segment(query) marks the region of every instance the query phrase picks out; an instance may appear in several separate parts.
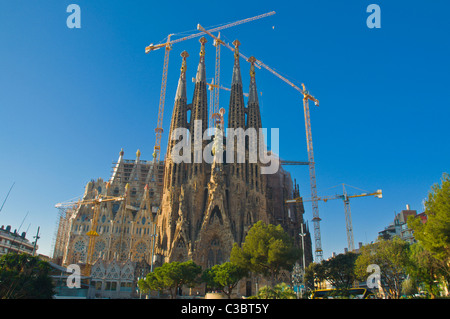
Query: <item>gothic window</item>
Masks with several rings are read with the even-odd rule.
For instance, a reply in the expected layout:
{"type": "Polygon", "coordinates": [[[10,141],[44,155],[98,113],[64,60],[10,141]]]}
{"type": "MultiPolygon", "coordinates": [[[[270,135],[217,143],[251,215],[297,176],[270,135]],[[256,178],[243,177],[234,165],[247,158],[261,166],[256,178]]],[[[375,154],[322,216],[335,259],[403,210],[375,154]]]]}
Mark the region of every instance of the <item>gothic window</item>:
{"type": "Polygon", "coordinates": [[[120,207],[120,204],[116,203],[117,204],[113,204],[112,212],[115,214],[116,213],[117,213],[120,207]]]}
{"type": "Polygon", "coordinates": [[[223,263],[226,260],[224,260],[222,251],[220,247],[221,246],[219,237],[213,237],[213,238],[210,242],[209,246],[209,250],[207,256],[207,267],[210,268],[215,265],[223,263]]]}
{"type": "Polygon", "coordinates": [[[251,216],[250,212],[247,212],[247,224],[251,224],[251,216]]]}
{"type": "Polygon", "coordinates": [[[104,253],[106,248],[106,245],[104,241],[97,241],[95,244],[94,256],[101,258],[104,253]]]}
{"type": "Polygon", "coordinates": [[[216,217],[219,219],[220,224],[224,224],[223,223],[222,215],[218,206],[215,206],[211,214],[210,223],[211,224],[213,223],[216,217]]]}
{"type": "Polygon", "coordinates": [[[223,263],[223,258],[221,249],[219,248],[216,253],[216,264],[220,264],[223,263]]]}
{"type": "Polygon", "coordinates": [[[126,260],[128,256],[128,248],[126,242],[117,242],[115,245],[115,250],[118,260],[126,260]]]}
{"type": "Polygon", "coordinates": [[[165,249],[167,248],[167,236],[164,234],[161,246],[164,250],[165,249]]]}
{"type": "Polygon", "coordinates": [[[74,243],[74,251],[73,262],[84,262],[86,257],[86,245],[84,241],[80,239],[74,243]]]}
{"type": "Polygon", "coordinates": [[[177,244],[177,248],[185,248],[186,246],[184,241],[183,238],[180,238],[180,239],[177,244]]]}
{"type": "Polygon", "coordinates": [[[84,241],[80,240],[79,239],[76,243],[75,241],[74,247],[74,251],[77,252],[81,252],[85,250],[85,245],[84,241]]]}
{"type": "Polygon", "coordinates": [[[214,253],[212,249],[210,249],[208,253],[207,262],[207,267],[210,268],[214,266],[215,264],[215,262],[214,253]]]}
{"type": "Polygon", "coordinates": [[[119,273],[117,269],[116,270],[116,266],[114,266],[109,269],[107,277],[110,278],[114,279],[118,279],[119,275],[119,273]]]}
{"type": "Polygon", "coordinates": [[[147,250],[147,246],[144,242],[140,242],[136,247],[136,251],[134,257],[137,260],[143,260],[146,252],[147,250]]]}
{"type": "Polygon", "coordinates": [[[136,249],[138,253],[143,254],[144,254],[147,248],[145,244],[146,243],[141,242],[137,245],[136,249]]]}

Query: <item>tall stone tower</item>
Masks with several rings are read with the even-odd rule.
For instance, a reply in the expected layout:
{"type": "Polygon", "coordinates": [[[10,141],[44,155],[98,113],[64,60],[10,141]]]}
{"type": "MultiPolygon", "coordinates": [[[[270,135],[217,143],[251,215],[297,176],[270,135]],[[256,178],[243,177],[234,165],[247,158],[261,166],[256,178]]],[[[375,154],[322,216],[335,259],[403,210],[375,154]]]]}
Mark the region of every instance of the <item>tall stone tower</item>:
{"type": "MultiPolygon", "coordinates": [[[[269,221],[266,211],[265,186],[259,162],[249,163],[249,141],[246,140],[244,161],[239,162],[238,156],[237,141],[224,146],[226,152],[233,152],[234,156],[229,162],[224,161],[225,153],[216,153],[212,164],[207,163],[202,156],[206,143],[202,138],[208,122],[205,59],[205,38],[201,38],[200,59],[197,69],[194,94],[192,104],[188,105],[186,101],[186,61],[187,53],[182,53],[183,60],[180,77],[173,110],[170,134],[177,128],[190,128],[191,163],[175,163],[170,155],[173,149],[174,141],[169,142],[167,151],[165,169],[165,183],[161,206],[161,214],[158,222],[159,230],[157,254],[161,257],[160,262],[192,260],[205,267],[228,261],[233,243],[241,243],[251,226],[259,220],[269,221]],[[187,110],[191,111],[190,122],[186,122],[187,110]]],[[[239,59],[239,41],[236,41],[229,110],[229,127],[243,131],[249,128],[259,129],[261,124],[253,61],[252,59],[249,107],[245,107],[239,59]]],[[[225,142],[221,134],[216,134],[215,139],[225,142]]]]}
{"type": "MultiPolygon", "coordinates": [[[[228,116],[228,127],[215,132],[214,144],[223,145],[222,151],[215,147],[211,162],[204,160],[203,155],[210,141],[203,140],[203,133],[208,127],[208,108],[205,60],[205,38],[200,38],[200,55],[195,80],[195,86],[192,103],[188,103],[186,81],[188,52],[181,53],[181,70],[175,97],[165,161],[143,161],[138,150],[135,159],[125,159],[123,150],[114,166],[111,178],[107,182],[102,179],[93,180],[87,184],[83,200],[90,200],[98,195],[126,197],[120,202],[106,202],[101,204],[96,229],[98,236],[92,258],[99,263],[136,263],[161,265],[166,262],[191,260],[205,268],[228,261],[233,244],[241,245],[252,225],[260,220],[282,226],[295,240],[296,244],[301,247],[299,233],[302,225],[307,234],[305,238],[306,264],[312,261],[311,239],[308,228],[303,219],[304,209],[301,203],[288,207],[285,200],[300,196],[299,187],[293,184],[290,174],[281,167],[275,174],[265,175],[261,173],[259,131],[262,126],[256,83],[255,58],[251,57],[249,94],[247,107],[244,101],[243,86],[239,61],[239,41],[234,41],[235,50],[228,116]],[[181,142],[175,133],[180,129],[189,130],[181,142]],[[256,135],[256,139],[248,134],[252,129],[256,135]],[[240,133],[232,135],[227,129],[240,133]],[[244,139],[243,148],[237,145],[244,139]],[[190,147],[179,148],[179,143],[190,147]]],[[[93,210],[87,205],[79,205],[69,212],[59,227],[54,257],[64,265],[75,263],[86,263],[89,240],[87,234],[92,226],[93,210]]]]}

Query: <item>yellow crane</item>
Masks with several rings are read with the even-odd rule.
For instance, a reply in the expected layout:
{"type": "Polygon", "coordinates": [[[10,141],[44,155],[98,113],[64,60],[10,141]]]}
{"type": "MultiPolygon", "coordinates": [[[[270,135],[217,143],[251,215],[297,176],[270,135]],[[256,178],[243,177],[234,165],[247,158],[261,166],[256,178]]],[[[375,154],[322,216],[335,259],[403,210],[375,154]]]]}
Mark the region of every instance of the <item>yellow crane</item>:
{"type": "MultiPolygon", "coordinates": [[[[93,216],[91,220],[91,225],[90,229],[86,234],[89,238],[89,240],[86,258],[86,266],[84,272],[86,276],[90,275],[90,272],[93,261],[92,259],[95,248],[96,239],[99,235],[97,232],[97,227],[100,210],[100,205],[107,202],[116,201],[122,201],[126,199],[126,195],[117,197],[104,195],[96,193],[98,194],[92,199],[82,200],[71,202],[59,203],[55,205],[56,208],[69,207],[79,207],[83,205],[93,205],[93,216]]],[[[127,194],[129,187],[129,183],[125,187],[125,194],[127,194]]],[[[109,187],[109,181],[106,185],[107,190],[109,187]]]]}
{"type": "MultiPolygon", "coordinates": [[[[308,155],[308,163],[310,178],[313,217],[315,246],[315,253],[316,261],[320,262],[323,258],[323,252],[321,246],[320,221],[317,197],[317,189],[315,171],[315,166],[310,119],[309,105],[309,101],[313,101],[317,107],[319,105],[319,101],[306,90],[304,83],[301,88],[297,86],[255,57],[251,57],[251,60],[239,52],[239,55],[251,63],[260,68],[263,67],[270,72],[301,93],[303,97],[303,107],[304,111],[306,135],[308,155]]],[[[220,40],[209,31],[204,28],[199,24],[196,29],[200,30],[209,35],[216,40],[220,40]]],[[[223,41],[219,42],[229,49],[234,52],[236,50],[223,41]]]]}
{"type": "MultiPolygon", "coordinates": [[[[160,96],[158,114],[157,127],[155,128],[156,138],[153,155],[153,158],[159,161],[160,157],[160,150],[161,136],[163,132],[163,120],[164,110],[167,79],[168,68],[169,62],[169,54],[173,44],[200,36],[204,33],[202,32],[194,34],[175,40],[171,40],[171,37],[176,34],[169,34],[167,38],[167,42],[160,44],[155,45],[151,44],[145,48],[145,54],[162,48],[165,48],[164,60],[162,78],[160,96]]],[[[250,18],[245,19],[241,20],[218,27],[209,30],[210,32],[214,32],[231,27],[235,26],[252,21],[269,16],[276,13],[273,11],[250,18]]],[[[219,54],[220,57],[220,51],[219,54]]]]}
{"type": "Polygon", "coordinates": [[[284,160],[280,160],[280,164],[283,165],[309,165],[309,162],[305,161],[298,161],[284,160]]]}
{"type": "MultiPolygon", "coordinates": [[[[380,189],[375,192],[357,194],[353,195],[348,194],[345,188],[345,184],[341,184],[343,185],[343,194],[331,196],[317,197],[317,200],[327,202],[328,200],[341,199],[343,200],[344,204],[347,234],[348,248],[349,251],[353,251],[355,247],[354,242],[352,222],[350,204],[350,199],[353,198],[363,197],[370,196],[374,196],[378,198],[382,198],[382,190],[380,189]]],[[[301,197],[289,200],[286,200],[285,203],[299,203],[307,201],[311,201],[314,199],[304,199],[301,197]]]]}
{"type": "Polygon", "coordinates": [[[214,79],[213,86],[210,85],[209,88],[212,89],[213,97],[210,101],[210,127],[215,127],[216,123],[220,122],[221,120],[219,112],[219,89],[221,88],[220,83],[220,49],[222,41],[220,39],[220,31],[218,34],[217,40],[214,40],[214,45],[216,49],[215,62],[215,75],[214,79]]]}

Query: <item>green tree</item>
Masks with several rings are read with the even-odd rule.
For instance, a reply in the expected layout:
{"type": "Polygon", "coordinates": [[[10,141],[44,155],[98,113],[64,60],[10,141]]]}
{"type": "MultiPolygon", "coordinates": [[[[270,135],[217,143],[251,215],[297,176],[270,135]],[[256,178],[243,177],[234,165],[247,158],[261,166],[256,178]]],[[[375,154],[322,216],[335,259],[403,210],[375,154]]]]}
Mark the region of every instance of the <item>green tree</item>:
{"type": "Polygon", "coordinates": [[[199,283],[199,276],[202,272],[201,267],[197,265],[192,261],[181,262],[176,262],[166,263],[156,269],[138,282],[138,287],[143,293],[147,293],[151,290],[156,291],[161,291],[168,290],[172,299],[176,298],[177,290],[183,286],[192,287],[199,283]]]}
{"type": "Polygon", "coordinates": [[[325,277],[324,273],[324,269],[321,264],[313,262],[308,265],[305,270],[304,280],[305,282],[305,288],[309,291],[313,291],[317,288],[319,284],[325,277]]]}
{"type": "Polygon", "coordinates": [[[359,280],[366,281],[370,274],[367,271],[368,266],[372,264],[378,265],[380,267],[381,285],[384,292],[391,298],[398,299],[401,294],[402,282],[406,277],[406,270],[409,266],[409,244],[394,236],[393,240],[381,240],[373,244],[363,246],[360,251],[361,253],[358,257],[355,264],[355,272],[359,280]]]}
{"type": "Polygon", "coordinates": [[[439,282],[435,279],[438,278],[442,268],[444,266],[442,261],[438,260],[427,250],[422,245],[420,241],[410,246],[410,263],[408,269],[408,273],[412,282],[413,282],[416,287],[418,286],[425,290],[433,298],[439,295],[439,282]]]}
{"type": "Polygon", "coordinates": [[[282,283],[274,286],[273,288],[268,286],[263,286],[265,287],[260,288],[256,296],[253,296],[248,299],[296,299],[296,294],[291,287],[289,287],[286,283],[282,283]]]}
{"type": "Polygon", "coordinates": [[[271,280],[272,286],[276,277],[282,269],[291,270],[293,265],[300,255],[300,251],[294,245],[293,240],[283,229],[281,225],[275,226],[271,224],[267,225],[263,221],[258,221],[249,231],[241,248],[235,242],[231,252],[230,261],[241,267],[257,274],[261,274],[271,280]]]}
{"type": "Polygon", "coordinates": [[[439,269],[436,275],[446,285],[448,290],[450,282],[450,178],[449,174],[444,173],[441,179],[441,186],[437,183],[433,185],[431,190],[425,203],[425,213],[427,216],[427,222],[423,224],[419,218],[408,218],[408,227],[413,230],[415,239],[420,242],[424,249],[427,250],[436,261],[435,264],[439,269]]]}
{"type": "Polygon", "coordinates": [[[231,262],[227,262],[222,264],[213,266],[213,267],[204,271],[202,276],[202,280],[207,283],[208,287],[219,289],[223,291],[228,297],[230,299],[233,290],[237,285],[240,280],[244,277],[248,275],[248,271],[231,262]]]}
{"type": "Polygon", "coordinates": [[[54,294],[54,285],[50,276],[50,272],[51,268],[48,262],[42,261],[38,257],[25,254],[9,253],[0,257],[0,298],[5,299],[51,299],[54,294]]]}
{"type": "Polygon", "coordinates": [[[418,292],[416,283],[415,282],[411,277],[407,277],[402,283],[402,295],[409,297],[417,293],[418,292]]]}
{"type": "Polygon", "coordinates": [[[356,279],[356,276],[354,270],[356,260],[359,256],[356,254],[351,252],[347,252],[349,253],[336,255],[335,257],[323,261],[321,265],[322,269],[320,272],[321,274],[321,279],[327,280],[331,285],[340,290],[347,290],[351,288],[353,283],[356,279]]]}

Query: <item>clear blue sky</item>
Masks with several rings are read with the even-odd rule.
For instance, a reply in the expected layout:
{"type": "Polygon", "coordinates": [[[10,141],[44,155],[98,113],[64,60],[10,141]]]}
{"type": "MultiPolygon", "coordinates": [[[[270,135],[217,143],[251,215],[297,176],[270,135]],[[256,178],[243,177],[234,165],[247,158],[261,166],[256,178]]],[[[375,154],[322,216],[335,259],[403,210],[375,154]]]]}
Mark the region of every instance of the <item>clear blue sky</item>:
{"type": "MultiPolygon", "coordinates": [[[[164,50],[144,54],[145,45],[162,41],[168,34],[195,30],[197,23],[209,27],[276,10],[276,15],[223,31],[222,35],[230,42],[237,38],[241,43],[241,52],[248,56],[253,55],[298,84],[304,83],[320,101],[320,108],[311,107],[311,118],[319,195],[332,195],[342,190],[333,186],[344,183],[369,191],[383,189],[383,199],[359,198],[351,202],[355,242],[371,242],[407,204],[420,212],[432,184],[439,181],[442,173],[449,171],[450,156],[448,123],[450,117],[449,76],[450,72],[449,1],[416,1],[355,0],[347,1],[146,1],[38,1],[0,0],[0,200],[3,201],[12,183],[16,183],[0,215],[0,225],[12,225],[12,229],[28,230],[29,239],[41,228],[40,253],[49,255],[57,216],[56,203],[82,195],[87,181],[100,177],[109,179],[112,161],[116,160],[123,146],[126,158],[134,159],[136,150],[141,149],[143,159],[150,159],[154,143],[164,50]],[[75,3],[81,7],[81,29],[70,29],[66,27],[67,5],[75,3]],[[372,2],[381,7],[381,30],[366,27],[367,7],[372,2]]],[[[300,94],[264,69],[256,72],[264,128],[280,128],[280,154],[285,160],[307,160],[304,120],[300,94]]],[[[319,204],[324,258],[342,250],[347,246],[343,203],[337,200],[319,204]]],[[[174,45],[169,68],[163,142],[165,146],[183,49],[189,52],[187,77],[194,77],[198,60],[199,45],[198,38],[174,45]]],[[[293,167],[290,171],[300,185],[301,195],[310,198],[308,167],[293,167]]],[[[221,77],[223,86],[231,85],[232,53],[223,47],[221,77]]],[[[214,78],[214,48],[210,39],[206,48],[207,78],[214,78]]],[[[241,61],[244,87],[249,85],[248,64],[241,61]]],[[[228,108],[229,92],[221,91],[221,107],[228,108]]],[[[306,219],[311,220],[311,205],[306,203],[306,219]]],[[[193,85],[189,82],[188,99],[192,99],[193,85]]]]}

